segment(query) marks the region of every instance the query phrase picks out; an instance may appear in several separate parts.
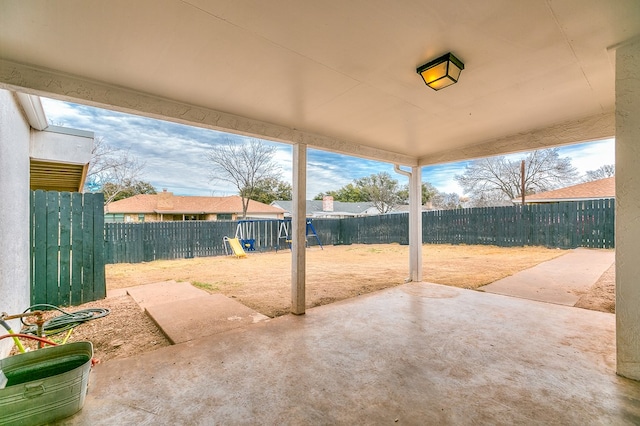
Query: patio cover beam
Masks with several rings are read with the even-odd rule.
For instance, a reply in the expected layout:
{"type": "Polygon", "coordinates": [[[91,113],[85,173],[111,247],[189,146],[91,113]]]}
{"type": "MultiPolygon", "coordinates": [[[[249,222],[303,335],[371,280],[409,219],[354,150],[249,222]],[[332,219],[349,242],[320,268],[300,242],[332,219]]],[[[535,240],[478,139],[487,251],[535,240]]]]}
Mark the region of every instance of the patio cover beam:
{"type": "Polygon", "coordinates": [[[472,145],[468,147],[456,150],[446,150],[439,153],[421,157],[418,165],[423,166],[460,161],[541,149],[611,138],[615,136],[615,115],[614,110],[595,115],[574,120],[563,121],[547,127],[510,135],[472,145]]]}
{"type": "Polygon", "coordinates": [[[311,147],[338,153],[409,166],[417,166],[417,158],[327,136],[304,131],[207,108],[179,102],[132,90],[45,69],[28,66],[0,59],[0,88],[12,90],[95,107],[198,127],[289,144],[302,143],[311,147]]]}

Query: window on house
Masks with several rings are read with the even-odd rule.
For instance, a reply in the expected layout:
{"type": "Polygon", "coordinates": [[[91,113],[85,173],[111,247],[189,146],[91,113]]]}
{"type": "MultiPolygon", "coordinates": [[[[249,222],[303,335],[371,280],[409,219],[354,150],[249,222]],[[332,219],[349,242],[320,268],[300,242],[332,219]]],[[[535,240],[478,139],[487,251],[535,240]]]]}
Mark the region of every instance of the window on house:
{"type": "Polygon", "coordinates": [[[217,214],[217,220],[232,220],[232,214],[217,214]]]}
{"type": "Polygon", "coordinates": [[[105,213],[104,218],[105,223],[120,223],[124,222],[124,214],[106,214],[105,213]]]}

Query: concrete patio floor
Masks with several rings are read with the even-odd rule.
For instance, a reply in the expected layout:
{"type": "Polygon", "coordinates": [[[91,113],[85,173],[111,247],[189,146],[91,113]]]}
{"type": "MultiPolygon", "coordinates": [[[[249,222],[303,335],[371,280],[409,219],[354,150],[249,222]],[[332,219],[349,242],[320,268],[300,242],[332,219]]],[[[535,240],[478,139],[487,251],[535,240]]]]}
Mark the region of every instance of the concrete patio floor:
{"type": "Polygon", "coordinates": [[[65,425],[162,424],[507,424],[640,424],[640,384],[615,375],[615,315],[426,283],[412,283],[309,310],[303,317],[289,315],[161,349],[141,356],[108,362],[94,367],[84,408],[79,414],[60,423],[65,425]]]}

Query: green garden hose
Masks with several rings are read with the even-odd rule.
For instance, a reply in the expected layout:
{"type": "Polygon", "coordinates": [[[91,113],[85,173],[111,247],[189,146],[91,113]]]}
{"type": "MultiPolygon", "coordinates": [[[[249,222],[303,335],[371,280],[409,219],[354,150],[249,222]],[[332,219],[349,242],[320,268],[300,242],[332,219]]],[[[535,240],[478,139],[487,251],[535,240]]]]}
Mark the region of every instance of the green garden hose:
{"type": "MultiPolygon", "coordinates": [[[[14,335],[15,334],[7,322],[1,319],[0,320],[0,325],[4,327],[10,335],[14,335]]],[[[14,336],[13,339],[15,344],[18,348],[21,353],[25,353],[25,349],[24,347],[18,338],[14,336]]]]}
{"type": "MultiPolygon", "coordinates": [[[[31,310],[44,309],[54,309],[59,311],[63,314],[46,321],[43,325],[43,332],[45,336],[49,336],[61,333],[91,320],[100,318],[109,314],[111,310],[104,308],[90,308],[81,310],[71,313],[65,311],[56,306],[47,304],[37,304],[31,306],[24,311],[25,313],[31,310]]],[[[26,323],[21,319],[22,323],[27,327],[21,331],[26,334],[32,334],[37,335],[37,325],[26,323]]]]}

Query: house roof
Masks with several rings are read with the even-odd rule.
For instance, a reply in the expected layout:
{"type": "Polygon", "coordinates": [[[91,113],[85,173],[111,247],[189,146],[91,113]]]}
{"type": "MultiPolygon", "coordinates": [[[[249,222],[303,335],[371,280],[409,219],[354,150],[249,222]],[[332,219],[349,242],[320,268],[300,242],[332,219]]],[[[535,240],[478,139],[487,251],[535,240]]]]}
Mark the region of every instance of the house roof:
{"type": "Polygon", "coordinates": [[[615,47],[640,35],[640,2],[636,0],[597,1],[571,0],[538,1],[470,0],[388,2],[384,0],[332,2],[329,8],[324,2],[276,0],[264,1],[166,0],[160,8],[153,0],[139,1],[3,1],[0,25],[0,84],[32,93],[194,125],[408,165],[423,165],[611,137],[615,130],[615,47]],[[425,86],[415,68],[449,51],[466,64],[457,84],[436,93],[425,86]]]}
{"type": "MultiPolygon", "coordinates": [[[[105,213],[159,213],[176,214],[181,213],[186,214],[225,213],[242,213],[242,200],[240,196],[217,197],[193,196],[170,196],[168,201],[163,203],[160,199],[161,194],[143,194],[113,202],[105,206],[105,213]]],[[[283,213],[282,209],[252,200],[249,201],[247,214],[268,213],[283,213]]]]}
{"type": "MultiPolygon", "coordinates": [[[[610,177],[567,187],[551,191],[544,192],[527,196],[525,202],[531,203],[567,201],[575,201],[593,199],[615,198],[615,177],[610,177]]],[[[515,204],[522,201],[519,199],[515,199],[515,204]]]]}
{"type": "MultiPolygon", "coordinates": [[[[319,200],[306,200],[306,210],[308,214],[311,214],[320,212],[338,214],[336,213],[357,214],[363,214],[370,208],[374,207],[374,203],[370,202],[347,202],[333,201],[333,210],[329,211],[323,211],[323,201],[319,200]]],[[[287,212],[291,212],[293,205],[292,201],[275,200],[272,204],[272,206],[278,206],[287,212]]]]}

